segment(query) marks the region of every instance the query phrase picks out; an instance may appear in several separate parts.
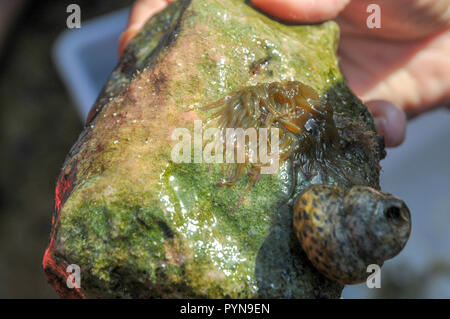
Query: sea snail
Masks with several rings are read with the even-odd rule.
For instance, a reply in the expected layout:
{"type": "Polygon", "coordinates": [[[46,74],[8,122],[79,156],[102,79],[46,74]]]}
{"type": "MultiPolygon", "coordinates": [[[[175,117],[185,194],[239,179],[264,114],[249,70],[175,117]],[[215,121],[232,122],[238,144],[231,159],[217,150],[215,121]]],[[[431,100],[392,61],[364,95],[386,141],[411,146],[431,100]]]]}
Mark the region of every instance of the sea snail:
{"type": "Polygon", "coordinates": [[[384,262],[398,254],[404,247],[409,237],[411,230],[411,218],[409,210],[404,202],[391,194],[363,186],[355,186],[346,190],[338,186],[326,185],[311,185],[298,198],[294,208],[293,225],[294,231],[310,261],[320,272],[328,278],[343,284],[356,284],[364,281],[368,278],[367,265],[376,264],[381,267],[384,262]]]}

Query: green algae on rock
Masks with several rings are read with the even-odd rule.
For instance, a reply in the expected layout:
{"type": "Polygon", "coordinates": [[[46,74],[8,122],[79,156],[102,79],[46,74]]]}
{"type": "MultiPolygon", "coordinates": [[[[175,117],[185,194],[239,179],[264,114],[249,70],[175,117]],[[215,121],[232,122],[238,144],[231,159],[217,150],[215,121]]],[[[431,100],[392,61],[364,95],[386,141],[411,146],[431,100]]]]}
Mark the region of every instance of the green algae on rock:
{"type": "Polygon", "coordinates": [[[48,280],[62,297],[122,297],[157,298],[196,297],[219,298],[339,298],[343,286],[324,276],[313,266],[299,246],[292,228],[293,197],[312,184],[329,184],[348,188],[354,185],[364,185],[379,189],[379,161],[385,156],[383,140],[376,135],[374,124],[364,105],[351,93],[339,71],[337,57],[338,27],[332,22],[308,26],[285,25],[262,14],[241,0],[178,0],[147,22],[146,26],[130,44],[93,107],[86,126],[67,157],[58,180],[50,243],[44,257],[43,264],[48,280]],[[339,150],[323,154],[324,161],[315,161],[313,152],[300,155],[304,168],[286,160],[275,175],[263,175],[241,199],[251,177],[244,175],[231,187],[219,187],[216,182],[223,177],[221,164],[174,163],[169,155],[175,142],[170,138],[174,128],[192,128],[195,118],[207,123],[211,112],[202,112],[201,108],[241,88],[260,84],[284,81],[300,81],[317,91],[324,103],[333,109],[333,118],[339,134],[339,150]],[[70,263],[81,266],[81,288],[68,289],[66,268],[70,263]],[[239,202],[237,209],[229,212],[239,202]]]}

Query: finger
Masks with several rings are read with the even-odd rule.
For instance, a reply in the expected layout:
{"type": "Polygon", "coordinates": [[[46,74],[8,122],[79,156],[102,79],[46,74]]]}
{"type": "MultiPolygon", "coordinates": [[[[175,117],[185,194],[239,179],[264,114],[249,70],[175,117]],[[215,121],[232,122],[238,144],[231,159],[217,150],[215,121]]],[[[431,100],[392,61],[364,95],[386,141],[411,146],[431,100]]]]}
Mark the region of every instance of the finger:
{"type": "Polygon", "coordinates": [[[127,28],[120,37],[119,42],[119,55],[120,57],[131,39],[140,31],[148,19],[164,9],[170,1],[164,0],[137,0],[134,4],[131,10],[127,28]]]}
{"type": "Polygon", "coordinates": [[[338,22],[341,27],[341,34],[365,34],[379,37],[387,39],[404,40],[419,39],[440,31],[450,27],[450,8],[448,0],[376,0],[354,0],[349,4],[338,18],[338,22]],[[381,28],[367,28],[367,18],[375,12],[368,9],[370,4],[378,6],[380,15],[379,21],[381,28]]]}
{"type": "Polygon", "coordinates": [[[313,23],[320,22],[334,18],[343,10],[350,0],[323,0],[319,1],[309,0],[252,0],[253,5],[254,5],[263,11],[275,17],[288,22],[309,23],[313,23]]]}
{"type": "Polygon", "coordinates": [[[400,145],[404,141],[406,134],[407,119],[404,111],[388,101],[380,100],[373,100],[365,103],[373,117],[379,135],[384,136],[386,147],[394,147],[400,145]]]}

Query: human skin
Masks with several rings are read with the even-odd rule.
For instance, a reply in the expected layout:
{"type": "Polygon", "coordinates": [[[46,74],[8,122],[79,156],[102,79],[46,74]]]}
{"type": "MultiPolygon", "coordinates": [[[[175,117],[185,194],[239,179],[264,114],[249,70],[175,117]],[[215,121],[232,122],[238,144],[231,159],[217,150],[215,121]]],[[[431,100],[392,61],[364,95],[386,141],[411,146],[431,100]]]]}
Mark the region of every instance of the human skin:
{"type": "MultiPolygon", "coordinates": [[[[340,58],[341,69],[354,93],[363,100],[372,114],[379,134],[384,136],[387,147],[399,146],[404,140],[406,133],[407,115],[411,117],[450,102],[450,0],[323,0],[319,1],[309,0],[252,0],[253,5],[268,14],[281,20],[293,23],[316,23],[334,18],[341,28],[341,39],[338,53],[340,58]],[[365,21],[370,14],[366,11],[368,4],[378,4],[381,9],[381,28],[369,29],[365,21]]],[[[120,38],[119,47],[120,55],[130,40],[135,36],[150,17],[164,9],[172,0],[138,0],[133,6],[127,28],[120,38]]]]}

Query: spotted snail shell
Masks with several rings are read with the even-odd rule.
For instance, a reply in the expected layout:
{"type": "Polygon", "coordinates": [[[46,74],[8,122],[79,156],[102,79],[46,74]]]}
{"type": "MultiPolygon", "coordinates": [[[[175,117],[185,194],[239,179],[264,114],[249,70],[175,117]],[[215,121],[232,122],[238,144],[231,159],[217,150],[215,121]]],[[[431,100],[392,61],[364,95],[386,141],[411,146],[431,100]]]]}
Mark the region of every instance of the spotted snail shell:
{"type": "Polygon", "coordinates": [[[364,281],[368,278],[367,267],[371,264],[376,264],[381,267],[384,262],[398,254],[404,247],[409,237],[411,229],[411,219],[409,210],[403,201],[388,193],[379,191],[366,186],[357,186],[347,189],[330,185],[312,185],[299,195],[295,205],[293,223],[294,231],[310,261],[320,272],[328,278],[343,284],[356,284],[364,281]]]}

